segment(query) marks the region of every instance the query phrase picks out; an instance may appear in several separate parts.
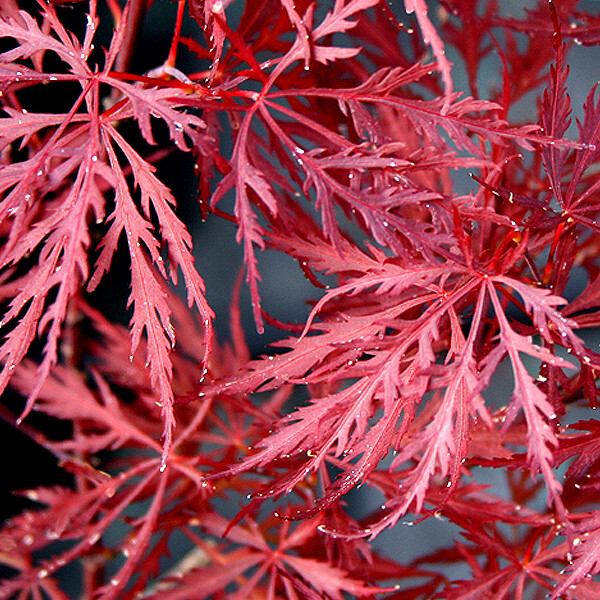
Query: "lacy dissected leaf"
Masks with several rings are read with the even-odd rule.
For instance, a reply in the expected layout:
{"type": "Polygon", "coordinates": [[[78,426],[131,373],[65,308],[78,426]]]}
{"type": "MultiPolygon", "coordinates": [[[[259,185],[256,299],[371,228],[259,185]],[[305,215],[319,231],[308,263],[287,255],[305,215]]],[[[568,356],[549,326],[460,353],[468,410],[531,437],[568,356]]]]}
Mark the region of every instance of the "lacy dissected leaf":
{"type": "Polygon", "coordinates": [[[445,388],[437,410],[430,423],[423,428],[419,434],[413,436],[394,459],[391,469],[399,467],[408,460],[418,458],[417,466],[405,476],[402,486],[407,492],[387,503],[388,513],[382,523],[378,524],[377,530],[394,523],[399,518],[404,515],[414,502],[416,513],[421,511],[430,480],[437,473],[443,477],[448,477],[447,487],[456,486],[460,473],[460,466],[466,457],[469,443],[469,418],[479,415],[490,426],[491,420],[479,393],[483,386],[478,380],[478,371],[474,353],[474,346],[478,336],[478,325],[481,319],[485,298],[484,290],[480,290],[475,308],[474,319],[475,326],[470,329],[468,338],[465,340],[458,326],[457,319],[453,319],[455,361],[447,366],[448,373],[441,375],[439,383],[434,385],[445,388]]]}
{"type": "Polygon", "coordinates": [[[148,488],[153,490],[151,503],[145,514],[139,518],[128,546],[126,561],[108,586],[97,591],[103,600],[120,598],[123,589],[148,548],[150,539],[156,528],[158,516],[164,496],[167,477],[156,469],[156,461],[152,466],[146,460],[116,481],[104,480],[86,492],[77,493],[62,489],[51,493],[45,490],[33,491],[31,497],[43,503],[49,502],[48,508],[32,513],[27,513],[4,529],[5,533],[15,539],[21,539],[22,552],[29,557],[28,565],[19,575],[3,583],[1,590],[8,597],[15,593],[34,593],[38,586],[43,589],[43,579],[50,578],[66,564],[90,553],[108,527],[120,519],[124,510],[132,503],[148,497],[148,488]],[[31,553],[35,547],[45,547],[58,539],[73,540],[68,549],[46,560],[35,560],[31,553]],[[144,474],[142,481],[136,484],[131,479],[144,474]],[[97,519],[94,524],[89,523],[93,519],[97,519]]]}
{"type": "Polygon", "coordinates": [[[463,547],[463,553],[467,550],[473,558],[470,563],[474,573],[473,579],[457,583],[444,595],[439,596],[453,600],[473,599],[482,597],[499,598],[513,598],[521,600],[543,590],[544,595],[558,599],[569,588],[568,597],[578,600],[591,600],[598,594],[600,587],[598,583],[587,579],[583,581],[572,579],[562,570],[555,569],[557,564],[565,564],[572,558],[568,550],[568,543],[551,544],[555,533],[543,534],[540,530],[529,529],[517,543],[509,541],[498,530],[486,531],[478,530],[464,518],[460,518],[458,522],[469,531],[463,535],[477,546],[463,547]],[[497,565],[491,570],[481,568],[474,558],[480,550],[497,565]],[[499,569],[495,557],[502,557],[510,565],[499,569]],[[552,590],[552,594],[547,594],[548,589],[552,590]]]}
{"type": "MultiPolygon", "coordinates": [[[[71,487],[39,487],[23,492],[29,507],[0,528],[0,563],[9,570],[0,597],[65,599],[63,566],[81,570],[81,597],[128,600],[139,597],[328,600],[386,595],[395,600],[526,600],[544,597],[597,600],[599,565],[600,428],[594,415],[600,359],[589,333],[599,325],[600,105],[593,86],[584,103],[577,141],[566,139],[570,109],[567,78],[572,43],[595,44],[599,20],[573,0],[517,7],[503,1],[450,0],[389,3],[373,0],[253,0],[191,0],[160,16],[172,42],[157,47],[164,64],[141,73],[134,70],[152,58],[142,19],[159,1],[95,2],[39,1],[34,15],[7,0],[0,4],[0,289],[2,317],[0,392],[9,382],[39,414],[19,423],[22,432],[52,455],[70,478],[71,487]],[[284,331],[270,349],[245,342],[239,280],[233,287],[230,342],[214,343],[205,287],[194,262],[191,226],[197,215],[208,221],[223,218],[237,228],[257,328],[284,331]],[[261,257],[257,247],[293,260],[315,289],[306,295],[312,312],[283,323],[277,301],[270,315],[261,306],[261,257]],[[192,153],[201,206],[170,191],[158,160],[181,151],[192,153]],[[114,324],[86,302],[112,302],[110,280],[122,261],[128,273],[115,286],[129,286],[130,327],[114,324]],[[432,517],[461,532],[418,549],[403,529],[432,517]],[[402,536],[398,558],[382,560],[376,553],[373,539],[391,526],[402,536]],[[346,508],[364,484],[380,497],[355,519],[346,508]],[[450,55],[463,59],[469,97],[453,91],[450,55]]],[[[294,284],[277,271],[268,274],[281,300],[296,297],[294,284]]],[[[7,393],[0,417],[14,425],[18,399],[7,393]]],[[[223,242],[209,237],[205,250],[228,260],[223,242]]]]}
{"type": "MultiPolygon", "coordinates": [[[[267,532],[275,523],[271,517],[266,524],[249,521],[248,526],[234,525],[227,534],[227,541],[236,545],[237,549],[229,548],[222,542],[218,551],[212,550],[213,564],[195,569],[177,578],[169,588],[152,597],[176,600],[190,597],[199,598],[208,598],[220,589],[235,587],[228,595],[232,599],[241,600],[278,583],[285,589],[288,598],[306,598],[340,600],[347,594],[362,597],[395,589],[370,586],[350,576],[346,571],[324,561],[302,556],[302,547],[319,534],[317,528],[322,518],[318,517],[299,524],[291,531],[289,522],[280,522],[281,526],[277,533],[276,550],[272,549],[267,532]],[[269,578],[269,584],[263,583],[264,578],[269,578]]],[[[219,538],[227,524],[226,520],[216,514],[198,518],[197,522],[208,533],[219,538]]]]}
{"type": "Polygon", "coordinates": [[[580,421],[569,426],[569,430],[582,430],[586,433],[581,433],[573,434],[572,431],[560,438],[560,447],[556,453],[556,457],[561,463],[577,455],[577,459],[568,467],[567,475],[572,478],[579,481],[585,476],[592,476],[594,466],[600,458],[600,426],[596,420],[589,420],[587,421],[580,421]]]}
{"type": "MultiPolygon", "coordinates": [[[[331,334],[303,337],[298,345],[286,354],[266,358],[246,376],[238,377],[238,382],[264,382],[272,368],[273,379],[264,389],[276,384],[278,379],[289,381],[304,379],[311,385],[331,379],[331,368],[336,370],[334,381],[359,379],[326,396],[313,398],[310,404],[285,417],[279,424],[276,432],[258,444],[259,451],[227,472],[231,474],[259,466],[265,466],[276,459],[307,453],[302,467],[270,486],[269,492],[258,495],[263,497],[287,492],[330,457],[340,458],[336,463],[346,471],[326,492],[324,503],[318,503],[320,509],[364,479],[385,455],[394,439],[400,439],[410,426],[428,378],[424,374],[436,360],[432,347],[439,338],[439,328],[454,303],[464,296],[477,284],[457,288],[451,300],[435,303],[434,281],[447,276],[447,270],[436,268],[404,269],[385,262],[378,271],[328,292],[312,312],[316,315],[328,303],[341,296],[367,294],[375,287],[375,300],[382,299],[381,312],[369,313],[371,332],[361,324],[367,320],[359,314],[349,316],[345,324],[325,324],[339,335],[337,357],[322,367],[316,361],[324,358],[316,343],[327,353],[333,351],[331,334]],[[426,311],[427,317],[404,322],[395,316],[432,300],[434,305],[426,311]],[[396,327],[399,332],[386,338],[376,324],[396,327]],[[372,425],[369,421],[378,407],[383,409],[383,415],[372,425]],[[395,302],[382,301],[389,296],[395,297],[395,302]],[[358,348],[351,345],[354,338],[360,344],[358,348]],[[351,326],[359,326],[351,333],[351,326]]],[[[430,467],[425,466],[428,458],[420,462],[422,477],[415,473],[405,504],[398,514],[403,514],[415,498],[422,502],[422,493],[435,469],[448,473],[448,451],[459,459],[466,451],[466,432],[457,433],[452,424],[455,414],[468,414],[466,408],[462,413],[457,409],[439,412],[440,418],[450,415],[446,425],[432,423],[435,433],[428,431],[423,439],[432,453],[430,467]],[[433,446],[438,443],[446,445],[437,452],[433,446]]],[[[453,383],[448,386],[447,403],[471,401],[475,383],[474,362],[457,362],[453,383]]],[[[407,448],[407,457],[419,454],[422,445],[407,448]]],[[[226,383],[221,389],[236,391],[235,383],[226,383]]],[[[477,410],[485,412],[480,403],[477,410]]],[[[477,336],[473,333],[470,345],[477,336]]]]}
{"type": "MultiPolygon", "coordinates": [[[[597,184],[592,183],[581,196],[577,196],[577,190],[588,168],[600,156],[600,100],[595,100],[597,88],[595,85],[590,91],[584,105],[584,118],[582,123],[578,123],[579,133],[579,139],[586,144],[586,148],[576,151],[572,176],[565,194],[565,206],[572,210],[576,213],[585,211],[585,204],[597,188],[597,184]]],[[[591,202],[591,213],[594,214],[594,206],[591,202]]]]}
{"type": "Polygon", "coordinates": [[[151,119],[159,119],[167,125],[170,137],[178,149],[207,152],[210,141],[203,131],[205,123],[196,116],[180,109],[185,93],[181,90],[131,83],[108,71],[123,41],[124,22],[113,36],[104,71],[93,73],[87,62],[96,30],[96,15],[90,15],[82,44],[65,30],[52,6],[42,6],[42,14],[51,27],[45,32],[23,11],[20,20],[0,21],[0,35],[17,41],[15,47],[0,56],[0,63],[16,73],[17,61],[31,58],[39,73],[26,64],[20,76],[6,83],[8,89],[52,82],[54,86],[79,79],[82,90],[68,113],[54,115],[4,107],[1,145],[29,147],[28,159],[4,166],[0,172],[0,189],[5,193],[0,207],[0,218],[8,225],[6,242],[0,255],[0,266],[8,274],[15,273],[4,285],[10,284],[16,290],[1,323],[7,328],[7,337],[0,351],[4,369],[0,377],[0,389],[4,389],[14,369],[37,337],[45,337],[44,356],[37,373],[37,386],[32,388],[25,415],[30,409],[52,365],[58,361],[58,344],[71,301],[86,284],[93,290],[109,268],[121,231],[126,231],[132,261],[132,355],[144,333],[148,341],[148,362],[154,384],[160,390],[165,417],[165,452],[167,452],[173,424],[170,351],[175,338],[165,297],[154,267],[166,279],[167,271],[161,253],[161,242],[166,244],[170,279],[177,285],[177,270],[182,269],[190,306],[195,304],[203,320],[207,348],[211,342],[212,313],[204,297],[204,284],[195,267],[191,252],[191,237],[174,212],[175,200],[151,167],[114,127],[120,121],[134,120],[147,143],[155,144],[151,119]],[[92,223],[102,223],[106,215],[106,194],[111,188],[115,193],[115,208],[94,276],[90,278],[87,258],[92,249],[92,223]],[[40,52],[56,53],[70,71],[66,74],[32,77],[41,73],[40,52]],[[99,95],[106,83],[120,98],[104,112],[99,95]],[[140,189],[139,207],[127,181],[127,171],[134,174],[134,186],[140,189]],[[156,234],[150,221],[153,211],[160,224],[156,234]],[[123,166],[114,149],[114,143],[125,156],[126,165],[123,166]],[[19,268],[27,265],[29,272],[24,275],[19,268]]]}
{"type": "MultiPolygon", "coordinates": [[[[400,490],[387,503],[387,514],[364,532],[374,536],[394,523],[410,509],[420,512],[433,476],[447,477],[449,493],[460,477],[462,460],[468,455],[471,420],[483,419],[489,428],[494,426],[480,394],[488,384],[490,375],[505,355],[509,356],[515,380],[512,402],[504,417],[504,432],[522,410],[527,424],[528,463],[533,474],[541,471],[548,487],[549,498],[560,505],[560,486],[553,472],[553,451],[559,443],[549,424],[556,418],[555,409],[523,364],[523,353],[550,364],[555,368],[572,368],[571,364],[513,329],[504,313],[495,286],[509,286],[519,294],[537,329],[545,340],[552,342],[551,329],[577,354],[586,355],[580,339],[571,331],[574,323],[566,320],[555,308],[565,301],[543,289],[537,289],[500,275],[491,281],[475,279],[452,288],[450,274],[436,267],[409,270],[387,262],[371,273],[327,292],[315,306],[312,316],[324,311],[328,304],[362,295],[362,307],[356,315],[348,306],[335,360],[327,354],[334,339],[330,333],[302,337],[298,345],[282,355],[267,357],[252,364],[252,370],[205,392],[234,391],[268,390],[284,382],[317,384],[326,380],[348,382],[340,389],[318,397],[280,420],[274,433],[257,445],[258,451],[225,473],[229,475],[256,468],[265,469],[278,460],[305,455],[300,465],[253,497],[263,498],[289,492],[325,461],[331,461],[344,472],[326,489],[323,497],[308,514],[313,514],[361,482],[374,470],[393,444],[399,449],[391,469],[413,461],[415,466],[404,473],[400,490]],[[482,331],[484,305],[489,302],[495,311],[499,332],[495,349],[479,364],[474,351],[482,331]],[[478,289],[469,335],[465,339],[453,308],[478,289]],[[445,365],[434,367],[436,355],[433,349],[440,338],[442,323],[452,331],[445,365]],[[365,309],[373,322],[387,326],[386,334],[370,338],[363,327],[348,335],[349,326],[360,323],[365,309]],[[428,402],[427,410],[413,427],[415,412],[425,388],[441,390],[438,397],[428,402]],[[421,317],[405,320],[401,317],[405,310],[422,309],[421,317]],[[370,421],[378,408],[383,410],[375,422],[370,421]],[[447,290],[440,296],[436,281],[447,290]],[[359,348],[351,346],[352,340],[358,340],[359,348]]],[[[325,321],[327,331],[341,327],[325,321]]]]}
{"type": "Polygon", "coordinates": [[[113,223],[103,241],[103,251],[99,258],[97,274],[107,269],[107,259],[114,254],[119,237],[125,231],[131,259],[131,269],[132,291],[128,304],[133,304],[133,315],[131,323],[132,339],[132,355],[136,350],[145,331],[147,340],[147,359],[151,374],[153,384],[159,390],[165,422],[165,452],[170,445],[170,435],[175,422],[172,409],[173,395],[170,383],[172,372],[172,367],[169,355],[171,347],[176,342],[170,321],[171,311],[160,283],[151,267],[142,244],[150,255],[153,263],[160,263],[158,243],[151,233],[151,224],[142,217],[137,211],[125,179],[120,172],[118,160],[112,146],[106,145],[110,162],[117,175],[117,184],[115,200],[116,208],[110,219],[113,223]]]}
{"type": "MultiPolygon", "coordinates": [[[[566,56],[566,45],[555,42],[555,65],[551,66],[551,86],[544,91],[542,103],[541,122],[544,134],[554,137],[562,137],[568,128],[570,123],[569,117],[571,112],[570,99],[567,93],[566,85],[569,69],[565,62],[566,56]]],[[[567,150],[545,145],[542,150],[545,167],[548,174],[554,195],[560,204],[564,203],[562,191],[562,170],[567,150]]]]}
{"type": "Polygon", "coordinates": [[[225,41],[226,35],[223,25],[226,20],[225,8],[230,4],[232,0],[191,0],[188,4],[191,15],[198,21],[203,28],[207,37],[211,43],[211,49],[214,53],[214,61],[218,63],[222,55],[225,41]]]}
{"type": "MultiPolygon", "coordinates": [[[[600,22],[598,15],[576,10],[576,2],[570,0],[555,4],[559,21],[564,21],[572,14],[576,18],[561,30],[562,37],[569,38],[577,43],[589,45],[596,45],[600,39],[600,22]]],[[[525,32],[529,35],[544,38],[550,42],[556,31],[555,23],[549,17],[548,5],[544,3],[539,5],[535,10],[527,10],[523,19],[511,18],[503,18],[497,15],[493,18],[495,23],[518,32],[525,32]]]]}
{"type": "MultiPolygon", "coordinates": [[[[516,332],[510,325],[495,290],[489,282],[489,293],[499,327],[500,348],[508,354],[515,382],[511,405],[507,413],[503,427],[506,429],[516,416],[518,410],[523,410],[528,428],[528,460],[532,475],[540,469],[548,487],[548,498],[560,503],[559,495],[562,488],[552,469],[554,465],[553,449],[558,446],[558,440],[549,423],[556,418],[555,409],[529,373],[520,355],[528,355],[556,367],[573,368],[572,364],[556,356],[545,348],[534,344],[531,339],[516,332]]],[[[570,340],[580,348],[581,342],[571,330],[572,324],[555,310],[555,306],[564,303],[563,299],[551,295],[545,290],[539,290],[509,279],[498,277],[495,282],[513,287],[524,299],[526,307],[531,313],[538,330],[544,339],[549,339],[548,327],[550,323],[559,330],[561,335],[570,340]]],[[[493,358],[489,355],[493,362],[487,361],[486,369],[501,357],[493,358]]]]}
{"type": "MultiPolygon", "coordinates": [[[[377,242],[390,248],[397,254],[408,256],[411,247],[431,258],[444,246],[454,241],[449,233],[405,216],[403,212],[419,204],[429,209],[429,203],[443,199],[438,189],[423,187],[424,176],[414,183],[409,175],[431,168],[484,165],[486,150],[473,139],[473,133],[504,146],[511,140],[530,150],[533,142],[578,148],[584,146],[570,141],[537,134],[537,125],[514,127],[496,116],[501,107],[495,103],[452,95],[434,100],[423,100],[402,92],[402,87],[421,79],[431,72],[432,67],[421,63],[408,68],[383,68],[354,88],[283,90],[274,89],[284,69],[305,54],[298,41],[271,73],[260,95],[244,94],[252,101],[240,125],[232,158],[232,170],[221,182],[212,200],[215,205],[230,189],[236,189],[236,215],[239,225],[238,240],[242,241],[257,325],[262,329],[257,282],[260,278],[254,247],[264,247],[264,234],[251,204],[258,205],[268,220],[277,213],[279,203],[275,182],[282,187],[277,170],[262,154],[274,153],[295,180],[302,172],[302,190],[306,196],[314,195],[315,207],[320,211],[323,230],[340,250],[341,242],[336,204],[353,214],[377,242]],[[315,121],[305,108],[296,103],[290,108],[281,104],[281,99],[291,100],[299,94],[311,101],[317,98],[336,100],[344,116],[351,116],[357,133],[362,136],[365,131],[382,149],[377,153],[372,152],[369,146],[350,145],[344,137],[315,121]],[[433,146],[443,158],[437,165],[413,153],[403,157],[398,144],[387,151],[373,111],[393,110],[403,114],[414,127],[424,146],[433,146]],[[255,118],[270,131],[270,147],[258,142],[258,151],[250,145],[255,139],[251,122],[255,118]],[[472,157],[454,162],[442,130],[452,141],[453,147],[471,153],[472,157]],[[298,132],[311,132],[304,143],[300,142],[298,132]],[[338,173],[348,172],[347,183],[338,173]],[[307,151],[304,146],[319,144],[307,151]]],[[[327,23],[344,4],[340,3],[313,33],[316,37],[329,31],[327,23]]],[[[365,7],[356,3],[349,3],[346,9],[358,10],[365,7]]],[[[292,19],[299,27],[302,20],[296,13],[292,19]]]]}
{"type": "Polygon", "coordinates": [[[210,141],[203,132],[206,126],[203,120],[196,116],[177,109],[184,104],[185,92],[177,89],[152,87],[146,88],[123,81],[115,74],[107,74],[106,82],[124,94],[128,101],[124,106],[118,108],[116,115],[121,118],[133,117],[137,122],[141,133],[149,144],[156,145],[151,123],[152,118],[159,119],[167,125],[171,139],[180,150],[208,150],[208,145],[210,141]],[[186,137],[192,142],[189,146],[186,137]]]}
{"type": "MultiPolygon", "coordinates": [[[[275,169],[269,167],[270,174],[258,169],[259,157],[254,158],[255,149],[249,144],[253,137],[251,131],[252,123],[257,111],[262,110],[264,100],[257,93],[252,96],[255,103],[245,116],[240,127],[231,161],[231,171],[223,178],[211,200],[214,207],[230,189],[235,189],[236,193],[235,213],[239,227],[237,240],[244,246],[244,258],[247,270],[247,281],[250,287],[255,321],[259,332],[263,332],[263,320],[260,310],[260,297],[258,287],[260,277],[254,247],[264,248],[263,232],[252,206],[258,202],[266,207],[271,215],[277,214],[278,203],[270,181],[278,178],[275,169]]],[[[270,89],[283,71],[297,60],[304,60],[307,65],[311,58],[323,63],[342,58],[349,58],[357,54],[358,49],[321,46],[315,43],[307,44],[307,35],[315,42],[323,37],[346,31],[356,24],[348,18],[356,13],[377,4],[378,0],[352,0],[346,4],[342,0],[338,0],[331,11],[326,14],[320,25],[312,29],[312,7],[303,18],[295,10],[291,3],[284,2],[284,7],[299,33],[293,46],[281,59],[267,81],[261,95],[268,98],[270,89]]]]}
{"type": "Polygon", "coordinates": [[[0,385],[4,389],[16,365],[22,360],[35,336],[45,333],[47,341],[44,351],[44,358],[38,370],[37,386],[31,390],[30,399],[25,414],[29,411],[41,386],[52,365],[56,362],[61,326],[65,319],[70,299],[88,275],[87,254],[90,244],[90,237],[87,224],[89,212],[102,212],[104,202],[96,181],[93,156],[89,153],[78,170],[74,186],[63,195],[60,208],[50,212],[32,228],[27,229],[13,245],[9,244],[4,248],[2,266],[6,268],[17,264],[34,249],[40,252],[39,266],[34,266],[27,275],[20,277],[17,284],[19,292],[11,302],[10,307],[3,317],[4,325],[19,318],[2,347],[1,352],[4,364],[0,385]],[[56,290],[54,300],[46,306],[46,299],[52,290],[56,290]]]}
{"type": "MultiPolygon", "coordinates": [[[[90,557],[99,557],[98,544],[107,530],[122,526],[128,533],[119,545],[125,559],[106,586],[93,590],[101,599],[130,598],[146,587],[161,569],[160,561],[178,521],[163,517],[174,508],[172,493],[180,486],[189,486],[187,497],[176,502],[189,503],[199,506],[210,493],[210,488],[202,477],[194,457],[175,457],[174,450],[192,434],[192,428],[179,431],[169,455],[169,469],[161,471],[160,414],[141,404],[138,409],[126,406],[101,376],[95,375],[95,391],[86,385],[82,376],[63,367],[55,367],[39,391],[38,410],[56,419],[75,419],[78,424],[77,435],[63,440],[38,439],[76,476],[77,489],[41,488],[27,492],[26,496],[44,507],[26,513],[6,524],[1,534],[28,559],[18,567],[19,574],[3,584],[2,590],[9,594],[44,588],[66,564],[90,557]],[[90,463],[118,448],[126,452],[113,457],[113,468],[107,465],[112,474],[95,469],[90,463]],[[50,548],[59,540],[70,543],[40,557],[34,553],[50,548]],[[143,561],[145,569],[131,586],[132,577],[143,561]]],[[[36,383],[34,365],[26,361],[19,366],[12,381],[25,396],[36,383]]],[[[207,411],[202,409],[191,416],[192,423],[199,427],[207,411]]],[[[121,332],[121,347],[128,345],[126,334],[121,332]]],[[[103,563],[110,560],[110,554],[100,559],[103,563]]]]}
{"type": "MultiPolygon", "coordinates": [[[[327,13],[321,23],[309,32],[308,27],[303,31],[303,27],[299,28],[295,43],[278,67],[276,71],[283,70],[294,61],[301,58],[305,60],[305,65],[309,65],[307,61],[311,58],[325,64],[329,61],[351,58],[359,52],[360,48],[346,48],[330,45],[319,45],[315,42],[337,33],[343,33],[354,27],[357,22],[351,19],[358,13],[378,4],[379,0],[336,0],[333,9],[327,13]],[[306,35],[310,36],[311,44],[307,43],[306,35]]],[[[312,25],[312,14],[314,5],[312,5],[301,20],[294,18],[293,20],[300,24],[312,25]]]]}
{"type": "MultiPolygon", "coordinates": [[[[453,237],[443,231],[437,231],[428,223],[417,223],[405,217],[401,212],[417,205],[429,208],[430,204],[443,197],[438,192],[413,185],[407,177],[403,179],[404,184],[382,185],[376,189],[370,179],[374,169],[399,169],[414,164],[394,157],[386,158],[348,156],[348,151],[332,156],[320,157],[318,151],[303,153],[299,159],[306,176],[303,189],[308,196],[311,187],[315,192],[315,208],[321,212],[324,233],[340,248],[342,243],[335,208],[336,201],[361,220],[376,242],[391,249],[398,255],[408,256],[409,252],[405,247],[404,240],[413,248],[431,257],[441,246],[454,242],[453,237]],[[346,169],[350,170],[348,186],[329,174],[329,170],[346,169]],[[361,181],[364,172],[370,173],[365,182],[361,181]]],[[[390,171],[390,181],[394,177],[390,171]]]]}
{"type": "Polygon", "coordinates": [[[245,145],[245,138],[248,134],[249,118],[244,123],[233,157],[233,169],[220,183],[212,199],[213,206],[233,187],[236,191],[235,213],[239,227],[236,240],[243,245],[247,275],[246,279],[250,287],[255,320],[259,332],[263,332],[263,321],[260,311],[260,298],[258,288],[259,275],[254,249],[255,245],[262,249],[264,245],[262,231],[252,207],[249,190],[252,190],[274,215],[277,211],[277,201],[268,180],[262,172],[253,165],[245,145]]]}
{"type": "MultiPolygon", "coordinates": [[[[95,423],[95,433],[77,439],[53,442],[52,447],[62,453],[72,453],[93,454],[103,450],[119,448],[129,441],[134,441],[150,450],[160,453],[160,446],[132,421],[131,415],[126,415],[118,399],[104,380],[96,373],[95,382],[99,390],[96,397],[78,374],[57,365],[39,393],[37,408],[46,414],[59,419],[74,419],[95,423]]],[[[13,384],[24,395],[29,396],[34,385],[36,370],[31,362],[24,362],[14,375],[13,384]]]]}
{"type": "Polygon", "coordinates": [[[591,594],[584,596],[583,594],[587,592],[586,588],[591,587],[590,592],[597,593],[600,589],[600,583],[587,580],[600,571],[600,530],[598,526],[598,517],[597,513],[590,519],[588,523],[584,522],[578,528],[582,533],[573,538],[571,545],[572,549],[568,557],[571,564],[567,569],[568,574],[562,577],[552,592],[551,597],[554,600],[558,598],[568,590],[575,590],[574,594],[581,594],[582,598],[593,598],[591,594]]]}

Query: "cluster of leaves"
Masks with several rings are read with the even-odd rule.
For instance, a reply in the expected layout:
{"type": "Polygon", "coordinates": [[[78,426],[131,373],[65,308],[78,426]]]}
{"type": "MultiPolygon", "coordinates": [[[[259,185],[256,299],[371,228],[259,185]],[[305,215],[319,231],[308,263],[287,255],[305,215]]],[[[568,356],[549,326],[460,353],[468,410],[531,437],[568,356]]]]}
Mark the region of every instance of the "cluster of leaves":
{"type": "Polygon", "coordinates": [[[137,74],[129,65],[150,0],[43,2],[23,11],[11,0],[0,7],[0,236],[0,297],[3,303],[0,392],[11,386],[26,399],[19,415],[3,407],[0,413],[54,455],[74,484],[24,491],[37,506],[8,520],[0,530],[1,598],[66,598],[64,569],[77,568],[80,597],[185,599],[200,598],[339,599],[353,597],[476,599],[542,598],[588,600],[600,597],[600,423],[595,416],[600,355],[592,350],[591,333],[600,323],[600,178],[600,102],[591,88],[573,136],[569,127],[568,63],[573,45],[600,45],[600,18],[582,10],[574,0],[542,1],[521,15],[508,14],[499,0],[404,0],[391,5],[375,0],[229,0],[178,0],[171,46],[161,67],[137,74]],[[213,333],[214,316],[192,250],[192,235],[156,165],[170,153],[192,153],[198,184],[198,202],[185,209],[209,222],[224,218],[236,224],[257,331],[267,323],[283,330],[280,341],[254,358],[246,346],[237,299],[231,307],[231,343],[218,344],[213,333]],[[293,257],[319,297],[305,323],[284,324],[260,305],[260,249],[293,257]],[[378,555],[371,541],[409,515],[419,520],[436,517],[448,520],[461,532],[452,543],[407,562],[378,555]],[[122,259],[130,262],[129,328],[114,323],[95,306],[104,276],[122,259]],[[355,519],[343,496],[365,483],[384,499],[380,507],[355,519]],[[69,434],[59,439],[28,424],[31,410],[70,424],[69,434]],[[449,51],[466,72],[469,95],[456,91],[449,51]],[[182,72],[175,61],[185,48],[207,69],[182,72]],[[517,103],[531,107],[529,122],[514,121],[517,103]],[[491,488],[482,483],[492,468],[504,485],[491,488]],[[513,385],[499,403],[489,390],[513,385]],[[498,372],[510,371],[512,384],[499,386],[498,372]],[[187,305],[174,293],[180,276],[187,305]],[[62,108],[45,112],[41,97],[62,108]],[[186,550],[171,558],[175,538],[186,550]],[[492,64],[497,80],[483,81],[492,64]],[[183,37],[186,22],[195,35],[183,37]]]}

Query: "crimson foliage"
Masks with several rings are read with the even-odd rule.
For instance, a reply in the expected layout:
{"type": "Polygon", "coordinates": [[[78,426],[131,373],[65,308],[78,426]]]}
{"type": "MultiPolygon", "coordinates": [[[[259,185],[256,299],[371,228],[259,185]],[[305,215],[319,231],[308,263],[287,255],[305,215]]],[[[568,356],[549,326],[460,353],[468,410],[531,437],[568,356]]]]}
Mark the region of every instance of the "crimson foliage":
{"type": "Polygon", "coordinates": [[[596,599],[600,597],[600,422],[595,416],[599,359],[588,334],[600,324],[600,103],[592,86],[577,125],[570,128],[569,63],[572,48],[600,44],[600,18],[571,0],[539,1],[524,12],[498,0],[406,0],[387,3],[376,0],[178,0],[163,65],[146,72],[132,67],[145,12],[153,0],[40,1],[28,10],[11,0],[0,7],[0,236],[0,297],[3,302],[0,392],[10,386],[25,398],[16,415],[7,401],[0,414],[54,455],[73,485],[40,487],[23,492],[37,506],[11,518],[0,531],[0,561],[7,576],[0,585],[0,598],[67,598],[65,579],[76,577],[80,598],[243,599],[387,597],[393,599],[596,599]],[[256,329],[262,333],[265,323],[283,330],[279,341],[253,358],[246,344],[237,300],[231,310],[231,343],[219,343],[185,212],[210,223],[224,218],[236,224],[256,329]],[[292,257],[318,294],[306,323],[285,324],[261,305],[261,251],[267,249],[292,257]],[[373,542],[383,531],[434,517],[451,522],[459,533],[445,548],[426,550],[415,559],[381,557],[373,542]],[[105,277],[123,261],[129,265],[129,328],[115,323],[98,308],[105,277]],[[193,155],[199,202],[176,198],[161,176],[161,160],[181,152],[193,155]],[[364,518],[353,517],[347,493],[365,484],[383,501],[364,518]],[[37,430],[30,411],[45,414],[51,424],[37,430]],[[51,435],[56,420],[67,422],[69,434],[51,435]],[[197,69],[177,61],[184,54],[195,57],[197,69]],[[462,68],[469,94],[459,91],[462,68]]]}

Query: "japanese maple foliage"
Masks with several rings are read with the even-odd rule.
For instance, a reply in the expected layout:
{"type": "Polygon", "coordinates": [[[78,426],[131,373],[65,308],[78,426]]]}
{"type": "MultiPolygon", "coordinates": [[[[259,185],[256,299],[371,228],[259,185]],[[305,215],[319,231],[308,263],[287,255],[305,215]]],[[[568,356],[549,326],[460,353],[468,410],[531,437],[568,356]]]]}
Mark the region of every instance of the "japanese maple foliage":
{"type": "Polygon", "coordinates": [[[596,416],[600,359],[593,333],[600,324],[600,100],[592,71],[584,105],[571,107],[569,71],[575,45],[591,53],[600,42],[600,17],[591,3],[562,0],[531,2],[528,9],[500,0],[251,0],[176,0],[164,18],[172,31],[160,65],[139,69],[145,12],[161,8],[153,0],[11,1],[0,4],[0,297],[2,301],[0,364],[1,416],[50,453],[73,483],[20,490],[30,503],[0,528],[0,598],[312,599],[335,600],[358,597],[423,600],[600,599],[600,422],[596,416]],[[233,288],[228,342],[215,335],[215,313],[201,255],[194,257],[194,237],[222,219],[235,226],[243,255],[242,274],[233,288]],[[308,318],[289,323],[261,298],[262,250],[293,258],[312,288],[308,318]],[[448,521],[458,533],[439,548],[420,548],[421,555],[405,560],[380,545],[379,534],[429,519],[448,521]],[[163,167],[164,161],[187,153],[197,198],[177,197],[163,167]],[[242,286],[247,287],[255,329],[278,329],[278,341],[253,354],[244,339],[242,286]],[[364,484],[380,501],[360,517],[349,493],[364,484]],[[105,308],[125,289],[127,298],[112,313],[105,308]]]}

